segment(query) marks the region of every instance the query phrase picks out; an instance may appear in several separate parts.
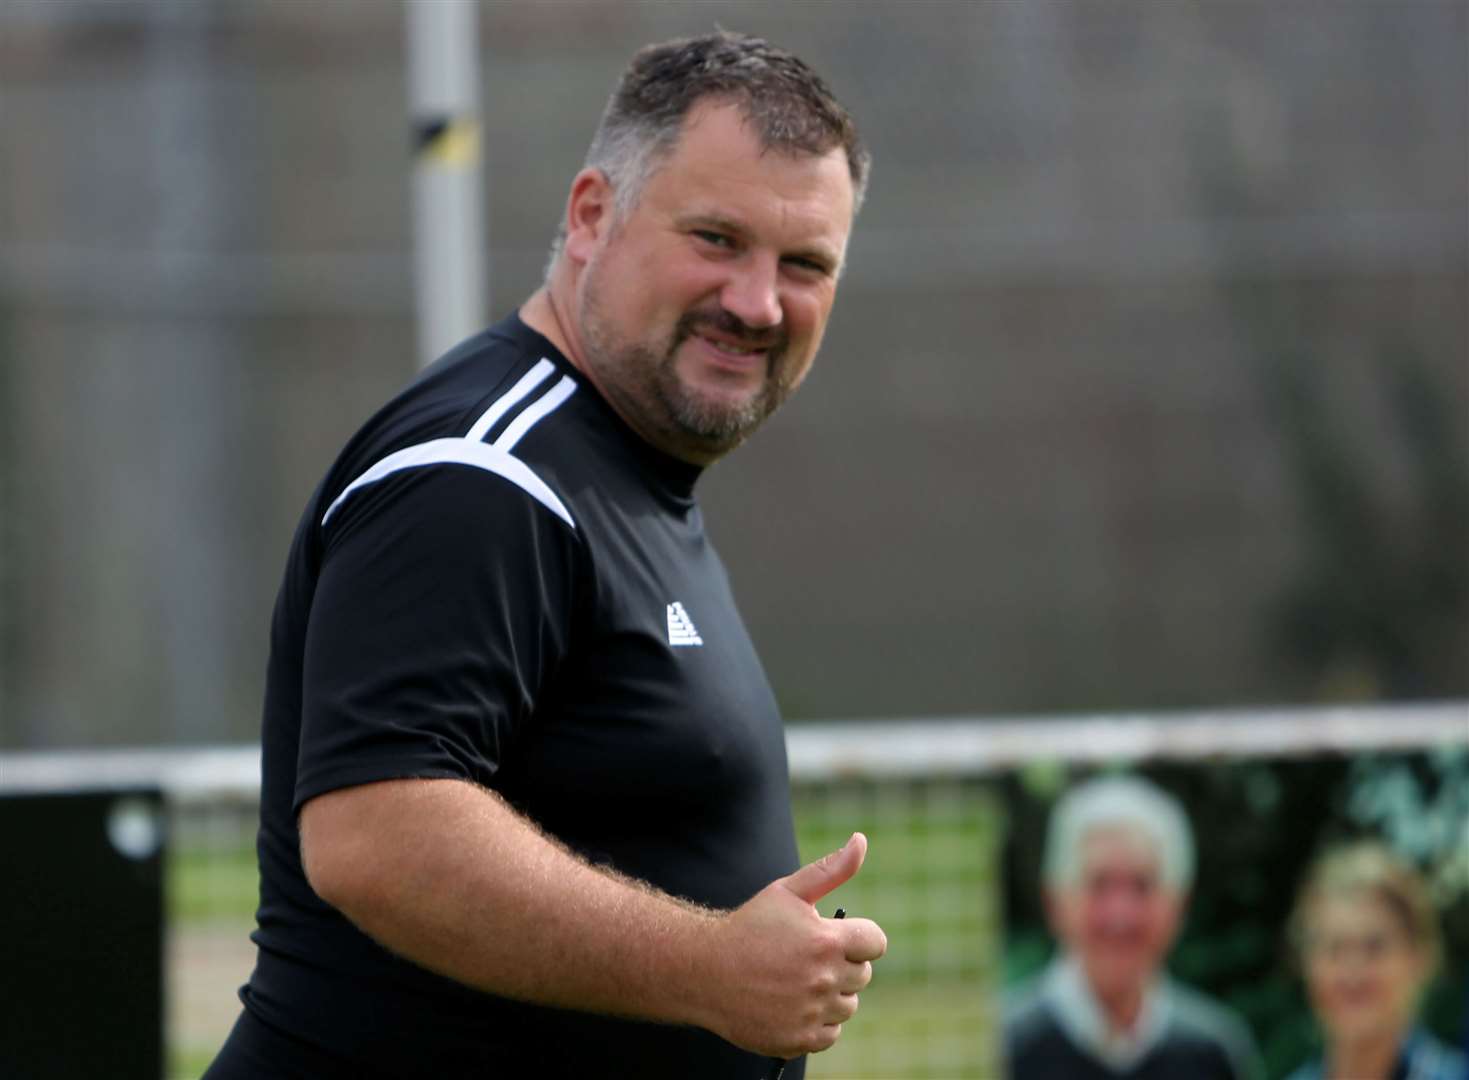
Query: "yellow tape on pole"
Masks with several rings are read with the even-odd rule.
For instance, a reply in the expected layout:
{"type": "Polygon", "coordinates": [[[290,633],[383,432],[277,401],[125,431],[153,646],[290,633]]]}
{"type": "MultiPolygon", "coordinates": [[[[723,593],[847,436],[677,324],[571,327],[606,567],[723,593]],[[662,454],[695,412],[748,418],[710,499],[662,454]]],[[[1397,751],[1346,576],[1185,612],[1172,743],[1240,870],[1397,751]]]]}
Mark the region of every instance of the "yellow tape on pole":
{"type": "Polygon", "coordinates": [[[415,124],[414,139],[415,158],[420,162],[441,167],[462,168],[477,165],[480,157],[480,128],[476,119],[466,117],[435,117],[415,124]]]}

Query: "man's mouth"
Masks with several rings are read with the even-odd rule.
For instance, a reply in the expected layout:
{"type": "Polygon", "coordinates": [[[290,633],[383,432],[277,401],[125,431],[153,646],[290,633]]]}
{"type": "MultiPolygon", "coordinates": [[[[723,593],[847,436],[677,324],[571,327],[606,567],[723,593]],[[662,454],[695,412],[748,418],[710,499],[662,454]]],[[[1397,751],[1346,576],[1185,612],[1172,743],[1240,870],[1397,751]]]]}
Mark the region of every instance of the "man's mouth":
{"type": "Polygon", "coordinates": [[[733,356],[745,357],[763,355],[769,351],[769,345],[744,345],[696,332],[695,336],[719,352],[733,356]]]}
{"type": "Polygon", "coordinates": [[[696,338],[719,357],[725,357],[740,365],[746,365],[757,359],[773,360],[784,346],[785,336],[783,330],[776,329],[762,330],[748,326],[727,312],[719,311],[689,315],[684,319],[680,328],[680,338],[696,338]]]}

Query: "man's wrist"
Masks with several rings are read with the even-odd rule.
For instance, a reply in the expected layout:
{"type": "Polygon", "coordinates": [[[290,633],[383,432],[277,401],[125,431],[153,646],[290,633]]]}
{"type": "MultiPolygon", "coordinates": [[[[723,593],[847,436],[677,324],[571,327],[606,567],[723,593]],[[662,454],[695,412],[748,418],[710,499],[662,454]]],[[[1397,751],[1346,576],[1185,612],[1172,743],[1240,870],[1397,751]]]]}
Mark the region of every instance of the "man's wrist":
{"type": "Polygon", "coordinates": [[[670,1021],[717,1032],[723,1012],[722,1000],[728,977],[724,959],[724,941],[728,915],[711,909],[683,905],[683,917],[678,919],[668,942],[667,977],[660,980],[662,990],[667,994],[665,1005],[670,1021]]]}

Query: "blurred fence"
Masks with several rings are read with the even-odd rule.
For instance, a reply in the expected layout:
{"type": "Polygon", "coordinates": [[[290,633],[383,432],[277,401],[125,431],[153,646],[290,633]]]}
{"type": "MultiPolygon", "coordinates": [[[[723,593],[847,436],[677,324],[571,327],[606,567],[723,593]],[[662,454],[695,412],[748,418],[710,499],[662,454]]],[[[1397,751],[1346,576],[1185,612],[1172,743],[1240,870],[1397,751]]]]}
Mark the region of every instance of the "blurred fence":
{"type": "MultiPolygon", "coordinates": [[[[795,725],[788,731],[793,793],[802,859],[818,857],[861,828],[872,842],[864,871],[822,903],[881,920],[891,942],[890,953],[838,1047],[812,1060],[808,1075],[816,1078],[987,1077],[998,1075],[998,993],[1002,967],[1001,854],[1006,834],[1005,803],[995,782],[1003,773],[1049,763],[1067,766],[1319,756],[1469,746],[1469,701],[1417,705],[1052,718],[905,720],[795,725]]],[[[254,962],[249,936],[257,894],[254,842],[259,784],[259,751],[254,746],[209,749],[0,754],[0,792],[97,790],[156,786],[167,794],[170,810],[166,977],[171,1075],[198,1076],[239,1011],[236,992],[254,962]]]]}

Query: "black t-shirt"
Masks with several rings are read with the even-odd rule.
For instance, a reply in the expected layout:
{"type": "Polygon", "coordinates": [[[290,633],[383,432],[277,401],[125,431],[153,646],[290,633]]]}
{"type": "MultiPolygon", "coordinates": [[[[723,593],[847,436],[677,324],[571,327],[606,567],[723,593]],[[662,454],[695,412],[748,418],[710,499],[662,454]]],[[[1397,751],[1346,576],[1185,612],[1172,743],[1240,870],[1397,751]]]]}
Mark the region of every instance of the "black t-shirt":
{"type": "Polygon", "coordinates": [[[765,1062],[701,1030],[624,1021],[527,1005],[469,989],[388,953],[315,896],[302,874],[296,818],[306,800],[337,788],[393,778],[457,778],[489,787],[582,855],[700,903],[731,909],[797,866],[782,721],[692,493],[699,470],[656,451],[634,434],[548,341],[513,316],[461,345],[422,374],[351,440],[312,499],[295,535],[273,620],[264,720],[258,965],[241,998],[260,1021],[344,1060],[351,1076],[541,1076],[754,1077],[769,1074],[765,1062]]]}

